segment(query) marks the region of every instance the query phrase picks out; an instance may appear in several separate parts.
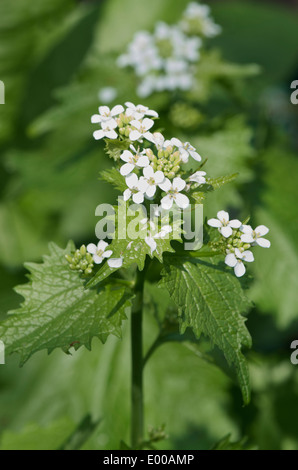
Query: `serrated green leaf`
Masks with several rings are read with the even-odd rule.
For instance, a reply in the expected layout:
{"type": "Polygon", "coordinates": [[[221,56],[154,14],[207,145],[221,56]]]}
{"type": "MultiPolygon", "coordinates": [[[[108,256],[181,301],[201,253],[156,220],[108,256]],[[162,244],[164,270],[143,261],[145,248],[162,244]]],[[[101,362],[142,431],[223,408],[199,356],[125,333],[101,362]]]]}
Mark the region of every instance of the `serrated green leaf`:
{"type": "Polygon", "coordinates": [[[251,347],[251,338],[245,326],[245,320],[242,315],[248,308],[250,303],[244,294],[239,282],[233,275],[218,267],[213,259],[207,262],[193,259],[168,257],[166,261],[161,285],[166,287],[179,309],[180,321],[182,333],[187,327],[191,327],[198,338],[202,333],[210,338],[212,342],[222,350],[230,366],[235,367],[245,404],[249,402],[250,394],[248,366],[242,352],[242,347],[251,347]]]}
{"type": "Polygon", "coordinates": [[[126,184],[125,179],[116,168],[112,168],[112,169],[105,170],[100,173],[100,178],[105,181],[111,184],[117,189],[122,192],[126,190],[127,189],[127,185],[126,184]]]}
{"type": "Polygon", "coordinates": [[[239,174],[238,173],[234,173],[232,174],[216,178],[206,178],[206,180],[207,184],[211,185],[213,189],[214,190],[219,189],[223,186],[235,180],[239,174]]]}
{"type": "Polygon", "coordinates": [[[44,257],[44,262],[40,264],[27,263],[26,267],[30,272],[30,283],[17,287],[16,291],[26,299],[18,310],[11,311],[6,320],[0,323],[0,336],[5,345],[7,354],[15,352],[20,354],[22,364],[35,352],[46,349],[50,352],[59,347],[67,353],[72,346],[76,351],[83,344],[90,350],[92,338],[97,336],[103,343],[110,334],[121,336],[121,322],[126,318],[125,311],[130,305],[131,291],[124,287],[107,286],[98,291],[86,289],[84,280],[80,278],[79,274],[70,270],[64,256],[73,250],[73,244],[69,243],[65,251],[54,244],[50,244],[50,255],[44,257]]]}

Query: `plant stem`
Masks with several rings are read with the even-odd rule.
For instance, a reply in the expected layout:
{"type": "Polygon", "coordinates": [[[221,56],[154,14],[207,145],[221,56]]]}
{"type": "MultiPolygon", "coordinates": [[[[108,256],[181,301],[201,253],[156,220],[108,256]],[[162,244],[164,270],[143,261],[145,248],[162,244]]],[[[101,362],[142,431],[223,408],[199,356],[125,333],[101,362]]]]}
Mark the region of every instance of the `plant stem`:
{"type": "Polygon", "coordinates": [[[131,445],[134,450],[144,441],[144,420],[143,397],[143,334],[142,330],[143,316],[143,302],[145,275],[147,267],[146,265],[142,272],[138,271],[135,289],[136,297],[133,304],[131,320],[131,355],[132,363],[131,386],[131,445]]]}

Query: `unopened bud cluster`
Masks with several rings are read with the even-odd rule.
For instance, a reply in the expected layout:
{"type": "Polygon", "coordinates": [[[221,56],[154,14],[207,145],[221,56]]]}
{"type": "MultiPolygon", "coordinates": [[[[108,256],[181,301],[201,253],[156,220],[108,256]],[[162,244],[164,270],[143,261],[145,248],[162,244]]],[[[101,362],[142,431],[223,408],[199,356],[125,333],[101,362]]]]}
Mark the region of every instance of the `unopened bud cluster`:
{"type": "Polygon", "coordinates": [[[153,167],[154,171],[162,171],[164,175],[170,179],[172,179],[176,177],[180,171],[181,156],[179,150],[174,151],[174,149],[171,145],[164,149],[159,149],[156,157],[150,148],[146,152],[148,157],[151,162],[151,166],[153,167]]]}
{"type": "Polygon", "coordinates": [[[94,265],[93,259],[91,254],[87,252],[87,249],[85,245],[82,245],[80,248],[75,251],[73,255],[65,255],[65,257],[68,263],[71,270],[77,271],[87,276],[91,274],[93,269],[94,265]]]}

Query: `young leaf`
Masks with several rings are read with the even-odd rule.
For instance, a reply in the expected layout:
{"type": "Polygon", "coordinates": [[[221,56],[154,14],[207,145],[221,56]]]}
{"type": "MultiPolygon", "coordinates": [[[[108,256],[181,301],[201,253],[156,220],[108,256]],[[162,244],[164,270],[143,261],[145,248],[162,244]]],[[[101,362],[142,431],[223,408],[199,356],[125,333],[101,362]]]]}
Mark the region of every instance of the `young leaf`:
{"type": "MultiPolygon", "coordinates": [[[[117,224],[118,230],[115,235],[117,236],[112,242],[109,247],[113,252],[112,258],[122,258],[122,263],[121,267],[127,268],[136,263],[139,270],[143,270],[146,256],[155,257],[162,263],[164,252],[175,252],[170,243],[173,239],[180,242],[182,233],[181,224],[181,219],[174,220],[172,224],[172,232],[164,236],[166,237],[160,237],[159,226],[160,221],[163,227],[168,225],[169,221],[161,217],[161,220],[157,217],[149,222],[144,213],[141,206],[135,205],[135,211],[128,204],[119,198],[119,206],[114,210],[117,214],[117,224]],[[130,233],[130,223],[133,223],[132,233],[130,233]]],[[[111,268],[108,263],[105,263],[87,284],[87,287],[93,287],[105,279],[119,268],[111,268]]]]}
{"type": "Polygon", "coordinates": [[[111,184],[117,189],[122,192],[126,190],[127,189],[127,185],[126,184],[125,179],[116,168],[106,170],[102,171],[99,178],[111,184]]]}
{"type": "Polygon", "coordinates": [[[206,261],[185,258],[167,257],[165,264],[161,285],[167,288],[171,296],[179,308],[180,324],[183,333],[187,327],[191,327],[197,337],[202,333],[210,338],[212,342],[222,350],[230,366],[234,366],[236,370],[243,397],[245,403],[249,402],[250,397],[249,376],[247,363],[241,351],[242,347],[251,347],[251,338],[245,326],[245,319],[241,316],[248,308],[250,303],[243,293],[239,281],[232,275],[219,268],[214,260],[206,261]]]}
{"type": "Polygon", "coordinates": [[[50,244],[50,256],[45,256],[43,264],[36,264],[30,263],[25,266],[30,270],[29,283],[16,288],[17,292],[26,299],[20,308],[10,313],[6,320],[0,323],[0,336],[5,345],[7,354],[15,352],[20,354],[22,364],[34,353],[43,349],[47,349],[49,353],[60,346],[67,353],[72,346],[76,350],[84,344],[90,350],[92,337],[98,337],[103,343],[110,334],[121,336],[121,323],[126,318],[125,311],[130,305],[131,292],[125,286],[106,286],[98,291],[85,289],[85,282],[77,272],[71,271],[64,255],[69,254],[73,249],[73,244],[69,243],[65,251],[54,244],[50,244]]]}

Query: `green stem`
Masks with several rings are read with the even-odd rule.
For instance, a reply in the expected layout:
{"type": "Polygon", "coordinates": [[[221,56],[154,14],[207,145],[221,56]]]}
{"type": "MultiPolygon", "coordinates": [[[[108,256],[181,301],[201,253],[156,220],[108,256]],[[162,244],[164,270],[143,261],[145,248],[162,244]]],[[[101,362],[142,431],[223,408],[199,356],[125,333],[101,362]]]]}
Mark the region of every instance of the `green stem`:
{"type": "Polygon", "coordinates": [[[131,322],[131,357],[132,363],[131,386],[131,445],[134,450],[144,441],[144,423],[143,390],[143,334],[142,330],[143,316],[143,305],[144,287],[146,268],[149,266],[146,266],[142,272],[138,271],[135,289],[136,296],[133,304],[131,322]]]}

